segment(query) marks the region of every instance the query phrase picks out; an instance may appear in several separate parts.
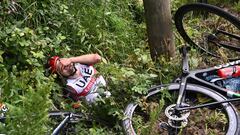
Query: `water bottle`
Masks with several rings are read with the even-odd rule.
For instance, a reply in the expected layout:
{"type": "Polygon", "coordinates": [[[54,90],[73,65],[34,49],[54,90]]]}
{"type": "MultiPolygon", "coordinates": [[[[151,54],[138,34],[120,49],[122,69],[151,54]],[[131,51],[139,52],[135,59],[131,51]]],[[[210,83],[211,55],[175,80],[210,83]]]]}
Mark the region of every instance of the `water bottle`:
{"type": "Polygon", "coordinates": [[[220,69],[217,71],[219,77],[223,78],[238,77],[240,76],[240,66],[230,66],[232,67],[228,67],[220,69]]]}

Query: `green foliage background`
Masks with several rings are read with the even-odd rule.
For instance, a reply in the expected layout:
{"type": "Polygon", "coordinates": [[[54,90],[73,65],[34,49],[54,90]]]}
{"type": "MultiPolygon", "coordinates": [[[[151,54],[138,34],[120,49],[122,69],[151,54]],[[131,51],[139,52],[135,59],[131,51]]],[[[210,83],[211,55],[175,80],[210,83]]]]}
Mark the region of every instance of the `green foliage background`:
{"type": "Polygon", "coordinates": [[[72,111],[71,104],[62,98],[62,85],[55,81],[56,76],[44,77],[44,65],[49,57],[53,55],[59,55],[63,57],[75,56],[90,53],[99,53],[107,62],[96,65],[97,69],[103,74],[108,82],[108,90],[112,92],[112,97],[104,101],[100,102],[95,106],[90,108],[87,106],[82,105],[80,109],[75,111],[91,112],[96,118],[100,118],[100,121],[92,123],[92,128],[87,127],[83,124],[79,124],[80,134],[122,134],[121,121],[124,107],[130,101],[142,94],[146,93],[146,89],[152,84],[152,80],[156,79],[156,74],[152,70],[154,66],[150,59],[146,43],[146,37],[145,26],[143,16],[143,7],[141,2],[133,0],[112,1],[104,0],[69,0],[23,0],[15,2],[7,0],[0,1],[0,89],[0,101],[5,103],[9,108],[7,123],[6,125],[0,124],[0,133],[11,134],[50,134],[54,126],[48,116],[48,111],[57,107],[60,110],[67,110],[72,111]]]}
{"type": "MultiPolygon", "coordinates": [[[[178,58],[169,62],[163,61],[161,70],[151,61],[147,45],[146,30],[142,1],[136,0],[76,0],[20,0],[15,2],[8,0],[4,0],[0,2],[0,102],[4,102],[9,108],[7,124],[0,124],[0,133],[13,135],[18,134],[22,135],[45,134],[50,134],[53,128],[52,122],[48,117],[48,111],[57,107],[60,110],[68,110],[72,111],[71,104],[62,98],[62,85],[56,82],[56,76],[52,75],[49,77],[44,76],[44,65],[49,57],[53,55],[59,55],[63,57],[75,56],[90,53],[98,53],[107,60],[105,63],[96,64],[96,67],[108,82],[108,90],[112,92],[112,97],[104,101],[99,102],[96,106],[90,107],[83,105],[76,111],[91,112],[99,121],[93,121],[91,129],[83,124],[79,124],[80,134],[123,134],[121,126],[121,122],[124,108],[129,102],[138,98],[145,93],[151,85],[159,84],[160,80],[164,82],[169,82],[175,75],[178,70],[178,58]]],[[[172,1],[172,6],[174,11],[180,5],[190,1],[172,1]]]]}

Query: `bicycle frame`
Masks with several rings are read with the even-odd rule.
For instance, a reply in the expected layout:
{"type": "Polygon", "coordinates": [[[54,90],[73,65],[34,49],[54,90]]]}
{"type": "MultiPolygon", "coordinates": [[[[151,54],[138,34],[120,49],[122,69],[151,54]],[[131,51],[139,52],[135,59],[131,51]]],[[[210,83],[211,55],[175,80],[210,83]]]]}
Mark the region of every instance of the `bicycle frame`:
{"type": "Polygon", "coordinates": [[[50,111],[49,116],[63,116],[64,118],[60,123],[54,130],[52,133],[52,135],[58,135],[60,131],[60,130],[64,128],[64,126],[70,122],[72,118],[82,118],[84,117],[83,114],[79,115],[80,114],[75,114],[71,112],[51,112],[50,111]]]}
{"type": "Polygon", "coordinates": [[[52,134],[52,135],[56,135],[59,134],[60,131],[66,124],[70,119],[71,116],[69,115],[67,116],[63,119],[63,120],[54,130],[52,134]]]}
{"type": "Polygon", "coordinates": [[[239,101],[240,99],[240,98],[230,99],[225,100],[225,101],[209,103],[199,105],[191,107],[183,106],[182,104],[184,100],[184,97],[185,89],[188,83],[195,84],[196,84],[210,88],[222,94],[226,95],[229,91],[221,87],[211,83],[207,81],[202,78],[203,73],[212,74],[218,70],[219,69],[240,64],[240,60],[235,61],[231,62],[221,65],[216,66],[209,68],[191,71],[189,71],[189,68],[188,57],[187,53],[190,48],[185,46],[182,49],[182,54],[183,58],[182,63],[182,74],[180,78],[179,87],[179,95],[177,100],[176,107],[175,107],[177,111],[192,109],[194,109],[222,103],[227,102],[239,101]]]}
{"type": "MultiPolygon", "coordinates": [[[[200,49],[200,51],[215,57],[218,58],[225,57],[223,58],[233,61],[228,63],[204,69],[190,71],[187,53],[189,49],[186,45],[182,49],[182,74],[173,83],[157,85],[148,89],[148,93],[142,100],[128,104],[124,112],[125,119],[123,121],[124,132],[129,135],[142,133],[139,123],[147,127],[149,131],[153,130],[157,133],[170,134],[201,134],[203,133],[208,134],[213,132],[208,129],[212,129],[216,128],[216,134],[223,132],[228,135],[239,134],[240,130],[239,116],[235,107],[231,102],[240,100],[240,98],[228,98],[228,95],[240,97],[240,93],[236,95],[232,88],[232,91],[225,89],[225,82],[228,82],[232,80],[225,81],[226,78],[221,78],[219,74],[219,69],[233,66],[240,65],[240,59],[237,59],[239,53],[233,53],[230,51],[240,51],[240,48],[236,45],[239,43],[236,39],[240,40],[240,36],[216,29],[203,31],[201,26],[204,25],[210,24],[209,27],[216,28],[214,20],[212,22],[207,20],[198,26],[194,19],[194,15],[196,12],[196,17],[204,17],[201,19],[208,19],[208,13],[210,13],[217,16],[217,18],[222,18],[235,27],[240,29],[240,22],[238,18],[225,11],[218,7],[207,4],[194,3],[185,5],[179,8],[176,12],[174,19],[176,27],[179,33],[186,42],[196,48],[200,49]],[[151,117],[153,110],[157,115],[153,118],[157,121],[153,125],[151,117]],[[201,33],[195,33],[187,28],[197,29],[201,33]],[[183,22],[190,19],[194,25],[184,25],[190,22],[189,21],[183,22]],[[192,131],[192,129],[202,129],[198,132],[192,131]],[[219,121],[224,122],[221,125],[217,123],[219,121]],[[225,119],[224,120],[218,119],[219,116],[225,119]],[[198,16],[200,12],[204,16],[198,16]],[[201,110],[197,108],[207,107],[201,110]],[[229,53],[229,55],[224,55],[224,53],[229,53]],[[137,119],[137,125],[134,121],[137,119]]],[[[225,22],[223,22],[224,26],[220,28],[225,28],[225,22]]],[[[238,68],[232,68],[233,72],[238,68]]],[[[238,73],[232,75],[235,77],[238,73]]]]}

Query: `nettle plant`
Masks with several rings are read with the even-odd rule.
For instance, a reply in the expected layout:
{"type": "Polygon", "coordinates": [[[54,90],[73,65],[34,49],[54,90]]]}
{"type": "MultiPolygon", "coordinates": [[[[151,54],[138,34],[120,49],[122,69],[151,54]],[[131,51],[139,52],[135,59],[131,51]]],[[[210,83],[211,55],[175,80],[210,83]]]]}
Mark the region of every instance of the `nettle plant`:
{"type": "Polygon", "coordinates": [[[169,63],[164,64],[162,70],[156,69],[154,64],[151,60],[148,49],[146,46],[146,28],[142,17],[143,9],[137,5],[137,10],[133,9],[137,2],[132,0],[116,1],[100,0],[75,0],[71,1],[61,0],[41,0],[43,1],[28,0],[16,1],[15,5],[16,9],[8,12],[9,6],[13,7],[11,1],[4,0],[0,5],[0,41],[0,84],[1,96],[0,100],[7,103],[10,109],[8,116],[12,116],[16,118],[7,120],[9,123],[0,130],[10,134],[46,134],[49,129],[47,111],[57,104],[60,109],[71,110],[61,95],[61,87],[53,81],[55,76],[45,77],[43,74],[44,70],[42,65],[46,63],[47,58],[53,55],[68,56],[75,56],[88,53],[98,53],[105,58],[106,62],[96,65],[100,73],[105,77],[108,82],[108,90],[112,92],[112,97],[104,101],[100,101],[94,109],[82,107],[77,111],[92,111],[96,118],[102,118],[100,122],[93,123],[93,128],[89,129],[83,126],[79,129],[93,133],[113,134],[113,132],[118,132],[115,134],[121,134],[121,121],[124,108],[129,101],[137,99],[139,96],[146,94],[148,88],[153,85],[159,84],[161,78],[160,75],[170,74],[169,63]],[[98,124],[107,120],[111,125],[98,124]],[[136,15],[140,15],[140,20],[136,15]]]}
{"type": "Polygon", "coordinates": [[[37,133],[42,134],[46,134],[48,125],[47,126],[48,120],[48,111],[50,107],[52,101],[49,99],[50,93],[53,90],[57,87],[54,82],[52,77],[48,78],[44,76],[42,68],[35,68],[24,70],[19,70],[16,65],[11,66],[11,69],[6,68],[6,67],[3,63],[4,59],[0,63],[1,68],[0,71],[0,102],[6,104],[8,108],[6,123],[0,123],[0,133],[7,134],[33,134],[37,133]]]}
{"type": "Polygon", "coordinates": [[[1,53],[0,61],[1,71],[0,75],[1,101],[2,102],[6,103],[9,108],[9,112],[7,114],[8,118],[5,127],[2,123],[0,127],[1,129],[1,133],[16,134],[34,134],[38,132],[40,134],[46,134],[48,127],[48,111],[51,107],[52,100],[50,98],[50,93],[53,91],[57,91],[58,87],[54,82],[52,77],[48,78],[43,75],[44,71],[43,66],[46,62],[46,59],[52,54],[58,54],[63,55],[69,51],[68,45],[62,47],[62,41],[66,38],[60,33],[53,38],[46,37],[44,32],[49,29],[46,27],[41,27],[37,29],[32,29],[28,27],[23,27],[8,24],[6,27],[2,27],[0,35],[1,53]]]}
{"type": "Polygon", "coordinates": [[[7,65],[15,65],[20,68],[27,68],[36,66],[39,67],[45,62],[46,58],[46,56],[49,57],[47,54],[55,53],[56,54],[63,54],[67,53],[70,49],[67,45],[61,45],[62,39],[63,41],[66,37],[59,33],[56,37],[52,39],[48,37],[45,37],[44,33],[43,32],[49,29],[46,27],[41,29],[33,30],[27,27],[23,28],[19,28],[13,25],[14,26],[2,28],[2,33],[0,36],[1,39],[3,39],[1,42],[3,49],[2,48],[3,53],[2,56],[5,60],[3,62],[7,65]]]}

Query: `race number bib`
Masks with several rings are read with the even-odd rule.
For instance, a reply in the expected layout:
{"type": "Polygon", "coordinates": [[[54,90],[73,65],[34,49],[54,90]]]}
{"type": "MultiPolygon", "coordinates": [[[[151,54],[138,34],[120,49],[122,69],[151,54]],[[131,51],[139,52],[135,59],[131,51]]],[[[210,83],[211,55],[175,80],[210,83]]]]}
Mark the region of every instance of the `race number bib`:
{"type": "Polygon", "coordinates": [[[94,85],[97,85],[97,80],[96,82],[97,78],[93,75],[95,75],[97,71],[96,70],[93,66],[90,66],[78,64],[76,66],[77,70],[79,70],[81,74],[78,78],[74,79],[70,79],[66,80],[68,81],[67,85],[72,87],[76,91],[79,96],[86,96],[93,88],[94,90],[96,86],[94,85]]]}

